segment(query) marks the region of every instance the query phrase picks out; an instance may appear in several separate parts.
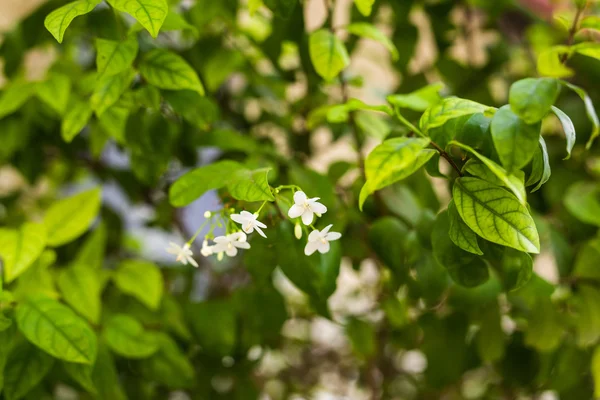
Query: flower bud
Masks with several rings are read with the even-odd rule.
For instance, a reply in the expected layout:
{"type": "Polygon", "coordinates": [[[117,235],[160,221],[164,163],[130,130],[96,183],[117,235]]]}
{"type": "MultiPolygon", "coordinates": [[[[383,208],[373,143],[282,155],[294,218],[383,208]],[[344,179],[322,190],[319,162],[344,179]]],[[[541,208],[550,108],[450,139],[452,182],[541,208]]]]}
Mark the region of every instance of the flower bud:
{"type": "Polygon", "coordinates": [[[209,218],[213,215],[212,214],[210,211],[205,211],[204,213],[204,217],[208,219],[209,218]]]}
{"type": "Polygon", "coordinates": [[[301,239],[302,235],[302,228],[299,223],[296,223],[295,225],[294,232],[295,236],[297,239],[301,239]]]}
{"type": "Polygon", "coordinates": [[[222,261],[224,256],[224,253],[223,252],[219,252],[217,255],[217,259],[218,261],[222,261]]]}

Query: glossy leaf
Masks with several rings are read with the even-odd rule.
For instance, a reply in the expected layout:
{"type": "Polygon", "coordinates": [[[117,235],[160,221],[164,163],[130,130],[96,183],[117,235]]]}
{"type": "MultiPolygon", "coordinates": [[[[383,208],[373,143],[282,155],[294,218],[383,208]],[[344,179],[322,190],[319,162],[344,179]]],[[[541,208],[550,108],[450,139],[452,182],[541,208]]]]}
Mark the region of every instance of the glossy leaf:
{"type": "Polygon", "coordinates": [[[154,335],[145,331],[142,325],[136,319],[124,314],[116,314],[109,319],[104,329],[103,334],[107,344],[113,351],[122,356],[128,358],[145,358],[155,353],[158,349],[158,343],[154,335]]]}
{"type": "Polygon", "coordinates": [[[540,75],[557,78],[564,78],[572,76],[574,72],[572,69],[564,65],[562,61],[564,57],[568,58],[571,54],[571,51],[569,47],[560,45],[562,46],[554,46],[547,49],[540,53],[537,60],[537,68],[540,75]]]}
{"type": "Polygon", "coordinates": [[[393,60],[397,60],[399,58],[399,54],[397,49],[391,40],[382,32],[373,25],[369,23],[363,22],[357,22],[351,24],[346,27],[346,29],[349,33],[365,38],[374,40],[380,43],[389,51],[391,55],[393,60]]]}
{"type": "Polygon", "coordinates": [[[568,211],[579,220],[585,223],[600,227],[600,187],[597,183],[587,182],[577,182],[569,187],[564,198],[564,203],[568,211]]]}
{"type": "Polygon", "coordinates": [[[448,214],[450,226],[448,234],[453,243],[460,248],[470,253],[481,255],[483,254],[477,241],[477,236],[464,222],[458,213],[453,201],[451,201],[448,206],[448,214]]]}
{"type": "Polygon", "coordinates": [[[167,50],[159,49],[153,49],[144,55],[139,66],[139,70],[142,76],[151,84],[161,89],[174,90],[182,90],[187,89],[195,91],[204,96],[204,89],[196,72],[183,58],[176,54],[167,50]]]}
{"type": "Polygon", "coordinates": [[[130,68],[138,53],[138,41],[134,34],[123,41],[116,41],[98,38],[96,40],[96,63],[98,74],[98,78],[101,78],[118,74],[130,68]]]}
{"type": "Polygon", "coordinates": [[[532,124],[538,122],[548,113],[555,102],[560,92],[561,87],[559,81],[554,78],[527,78],[518,81],[512,84],[509,93],[509,101],[512,111],[528,124],[532,124]]]}
{"type": "Polygon", "coordinates": [[[354,0],[354,3],[359,11],[363,16],[368,16],[372,13],[372,8],[375,2],[375,0],[354,0]]]}
{"type": "Polygon", "coordinates": [[[150,262],[138,260],[126,260],[121,263],[114,274],[114,280],[117,286],[123,293],[131,295],[136,298],[149,308],[154,310],[158,309],[162,298],[163,288],[163,281],[161,273],[158,267],[154,264],[150,262]]]}
{"type": "Polygon", "coordinates": [[[585,90],[579,87],[564,81],[560,82],[567,87],[572,90],[583,100],[585,108],[586,113],[589,119],[592,124],[592,133],[589,140],[586,144],[586,148],[589,149],[596,137],[600,136],[600,120],[596,112],[593,104],[591,99],[585,90]]]}
{"type": "Polygon", "coordinates": [[[313,65],[318,74],[326,80],[331,80],[339,75],[339,73],[349,65],[350,61],[349,56],[343,42],[328,30],[322,29],[311,34],[309,40],[309,47],[310,57],[313,65]]]}
{"type": "Polygon", "coordinates": [[[557,107],[552,106],[551,109],[556,116],[559,120],[563,128],[566,138],[567,146],[566,144],[567,156],[563,159],[570,159],[571,153],[576,141],[576,134],[574,125],[569,116],[557,107]]]}
{"type": "Polygon", "coordinates": [[[509,192],[499,187],[479,179],[469,177],[456,179],[453,189],[453,195],[457,210],[465,223],[480,236],[489,241],[530,253],[539,253],[540,249],[539,238],[535,224],[527,209],[520,203],[516,197],[509,192]]]}
{"type": "Polygon", "coordinates": [[[427,109],[423,114],[420,120],[420,127],[423,133],[427,133],[430,129],[441,126],[450,120],[464,116],[486,111],[489,107],[479,103],[469,100],[454,97],[450,97],[443,100],[427,109]]]}
{"type": "Polygon", "coordinates": [[[260,201],[273,201],[275,200],[267,179],[270,168],[263,168],[251,171],[246,169],[235,171],[229,179],[227,185],[227,189],[233,198],[249,202],[260,201]]]}
{"type": "Polygon", "coordinates": [[[34,223],[25,223],[18,229],[14,229],[0,228],[0,256],[2,256],[4,277],[6,283],[10,283],[29,268],[37,258],[41,255],[46,243],[46,230],[43,225],[34,223]]]}
{"type": "Polygon", "coordinates": [[[111,6],[120,11],[128,13],[138,21],[152,36],[156,38],[168,13],[168,5],[166,0],[107,0],[111,6]]]}
{"type": "Polygon", "coordinates": [[[90,13],[102,0],[78,0],[69,3],[53,11],[46,16],[44,23],[46,28],[55,38],[60,43],[62,43],[64,36],[66,30],[75,17],[90,13]]]}
{"type": "Polygon", "coordinates": [[[545,141],[540,135],[539,145],[538,149],[534,155],[532,163],[532,171],[530,176],[527,182],[527,185],[533,184],[537,182],[537,185],[531,190],[534,192],[540,189],[542,185],[546,183],[549,179],[551,175],[551,169],[549,159],[548,152],[545,141]]]}
{"type": "Polygon", "coordinates": [[[100,297],[101,287],[96,271],[86,265],[80,264],[76,264],[60,271],[57,282],[58,286],[62,293],[64,300],[77,312],[91,322],[95,324],[99,324],[101,308],[101,301],[100,297]]]}
{"type": "Polygon", "coordinates": [[[27,342],[22,342],[13,348],[4,371],[4,395],[7,400],[17,400],[22,398],[41,382],[50,371],[54,363],[54,359],[50,356],[27,342]]]}
{"type": "Polygon", "coordinates": [[[439,93],[444,88],[444,84],[440,83],[434,83],[407,94],[396,94],[387,96],[387,101],[395,107],[410,109],[416,111],[424,111],[438,103],[443,99],[439,93]]]}

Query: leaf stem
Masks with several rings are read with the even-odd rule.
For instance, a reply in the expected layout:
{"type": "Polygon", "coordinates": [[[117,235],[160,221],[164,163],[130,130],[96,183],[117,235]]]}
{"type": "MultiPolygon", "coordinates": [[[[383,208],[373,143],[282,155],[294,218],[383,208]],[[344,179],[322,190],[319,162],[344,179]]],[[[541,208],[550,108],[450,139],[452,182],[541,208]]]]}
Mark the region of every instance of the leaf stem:
{"type": "Polygon", "coordinates": [[[446,160],[452,167],[457,173],[461,178],[463,175],[460,169],[448,153],[444,150],[438,145],[434,142],[432,141],[431,140],[430,145],[439,152],[440,156],[446,160]]]}

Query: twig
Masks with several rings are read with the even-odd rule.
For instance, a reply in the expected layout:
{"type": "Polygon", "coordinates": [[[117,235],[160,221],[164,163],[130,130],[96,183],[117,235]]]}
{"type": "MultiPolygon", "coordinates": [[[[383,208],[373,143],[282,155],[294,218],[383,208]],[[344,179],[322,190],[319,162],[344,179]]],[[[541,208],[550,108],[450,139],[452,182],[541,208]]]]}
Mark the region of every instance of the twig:
{"type": "Polygon", "coordinates": [[[457,165],[452,159],[450,155],[438,145],[435,142],[431,141],[430,143],[432,147],[436,149],[439,152],[440,156],[444,158],[453,168],[458,174],[461,178],[463,175],[460,169],[457,165]]]}
{"type": "MultiPolygon", "coordinates": [[[[569,46],[570,47],[573,43],[576,32],[577,34],[577,30],[579,23],[579,21],[584,11],[585,7],[586,6],[580,6],[579,8],[578,6],[573,22],[569,31],[569,35],[567,41],[567,46],[569,46]]],[[[566,53],[562,55],[561,56],[561,64],[565,64],[568,59],[569,55],[566,53]]]]}

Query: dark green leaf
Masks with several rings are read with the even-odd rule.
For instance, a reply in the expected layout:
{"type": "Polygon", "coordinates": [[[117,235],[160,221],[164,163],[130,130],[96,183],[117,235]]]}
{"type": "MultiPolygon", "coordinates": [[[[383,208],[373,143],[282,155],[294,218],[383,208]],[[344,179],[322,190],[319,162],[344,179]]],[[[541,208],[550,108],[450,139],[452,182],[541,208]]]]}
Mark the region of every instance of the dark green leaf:
{"type": "Polygon", "coordinates": [[[244,169],[233,172],[228,181],[227,188],[233,198],[249,202],[260,201],[275,201],[267,178],[270,168],[261,168],[263,169],[250,170],[244,169]]]}
{"type": "Polygon", "coordinates": [[[17,400],[22,398],[41,382],[50,371],[54,363],[54,359],[34,346],[26,342],[21,342],[18,346],[14,347],[10,354],[9,358],[4,371],[4,395],[7,400],[17,400]]]}
{"type": "Polygon", "coordinates": [[[423,133],[427,134],[430,129],[444,125],[448,120],[486,111],[489,107],[479,103],[469,100],[453,97],[445,99],[438,103],[428,108],[423,114],[420,120],[420,127],[423,133]]]}
{"type": "Polygon", "coordinates": [[[532,124],[540,121],[548,113],[555,102],[560,92],[560,85],[558,80],[554,78],[526,78],[513,83],[510,89],[509,96],[509,101],[512,111],[522,119],[527,124],[532,124]]]}
{"type": "Polygon", "coordinates": [[[145,331],[142,325],[136,319],[124,314],[116,314],[109,319],[104,329],[103,334],[107,344],[113,351],[122,356],[128,358],[145,358],[155,353],[158,349],[158,343],[155,335],[145,331]]]}

